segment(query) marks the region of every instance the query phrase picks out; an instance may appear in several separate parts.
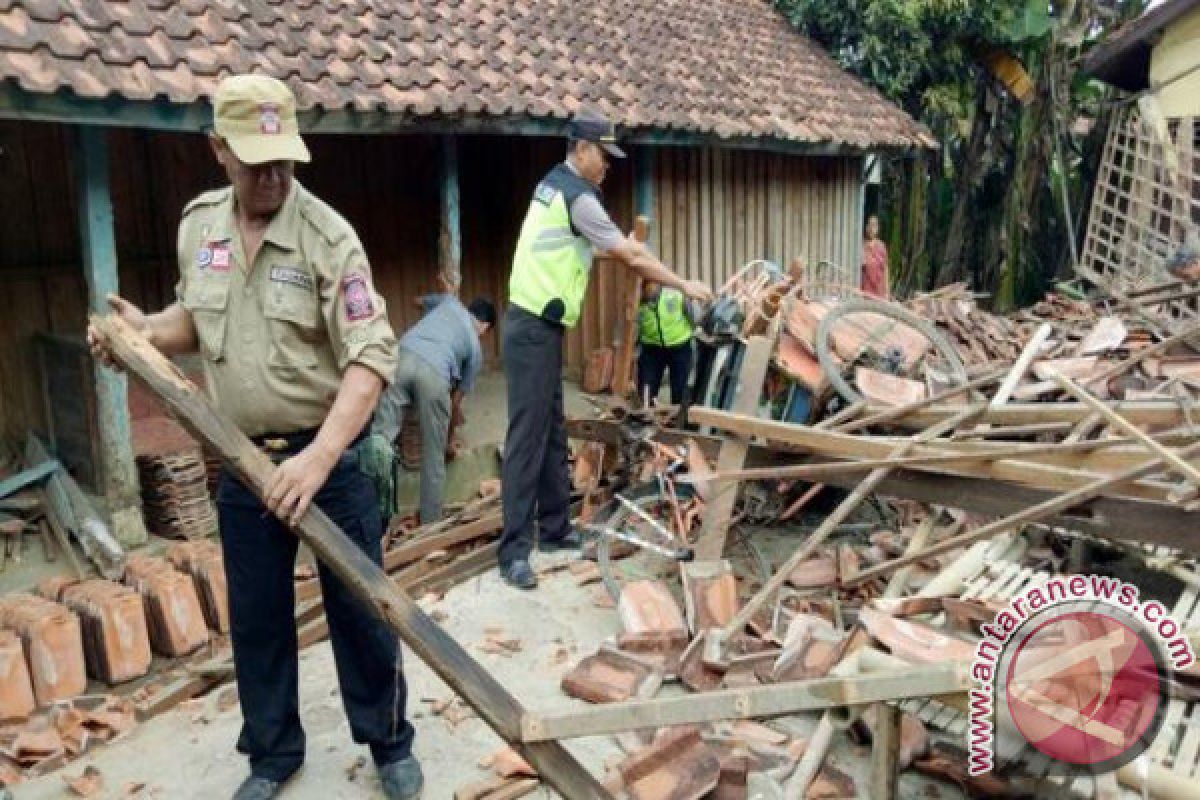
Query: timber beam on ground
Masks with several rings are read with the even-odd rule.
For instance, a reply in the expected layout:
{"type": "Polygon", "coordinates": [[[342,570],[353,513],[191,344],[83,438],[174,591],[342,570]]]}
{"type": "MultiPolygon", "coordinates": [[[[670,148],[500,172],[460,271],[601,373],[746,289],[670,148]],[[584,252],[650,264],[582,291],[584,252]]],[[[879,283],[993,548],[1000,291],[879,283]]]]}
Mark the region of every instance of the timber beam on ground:
{"type": "MultiPolygon", "coordinates": [[[[1200,554],[1200,517],[1178,505],[1136,500],[1122,497],[1102,496],[1079,504],[1071,509],[1049,516],[1043,520],[1046,524],[1105,538],[1118,538],[1168,546],[1200,554]]],[[[909,499],[994,517],[1008,516],[1026,507],[1036,505],[1061,493],[1046,488],[999,482],[991,478],[931,473],[901,467],[893,471],[876,486],[876,494],[909,499]]],[[[619,442],[620,422],[599,420],[570,420],[567,427],[574,438],[619,442]]],[[[708,457],[715,457],[721,438],[663,429],[654,437],[665,444],[684,443],[689,439],[695,440],[708,457]]],[[[758,466],[806,463],[804,458],[774,451],[761,445],[752,445],[747,466],[758,466]]],[[[832,474],[822,479],[825,484],[852,491],[862,480],[861,473],[832,474]]],[[[705,410],[694,408],[689,412],[692,417],[705,410]]]]}
{"type": "MultiPolygon", "coordinates": [[[[293,530],[312,551],[365,605],[382,620],[503,739],[513,745],[547,783],[569,798],[610,798],[610,793],[558,742],[525,743],[521,739],[521,722],[525,711],[519,702],[480,664],[394,584],[389,576],[347,537],[325,513],[313,505],[293,530]]],[[[140,334],[116,316],[93,316],[91,321],[118,363],[163,401],[168,409],[193,436],[216,452],[238,478],[261,498],[276,467],[228,418],[224,418],[189,380],[140,334]]]]}
{"type": "Polygon", "coordinates": [[[773,717],[796,713],[922,697],[938,697],[963,693],[969,688],[970,680],[966,664],[942,663],[853,676],[831,677],[738,689],[728,689],[664,698],[607,704],[563,712],[526,713],[522,719],[521,734],[524,741],[533,742],[566,739],[677,725],[696,724],[728,719],[773,717]]]}
{"type": "MultiPolygon", "coordinates": [[[[738,436],[759,436],[772,448],[795,447],[807,452],[834,458],[894,460],[896,447],[913,441],[909,438],[882,439],[851,435],[775,421],[765,420],[713,409],[695,409],[691,415],[696,422],[723,430],[738,436]]],[[[1063,491],[1069,491],[1090,484],[1107,473],[1041,463],[1032,458],[1002,458],[995,460],[983,460],[984,451],[980,451],[981,460],[973,463],[928,463],[911,468],[943,474],[968,475],[1063,491]]],[[[1177,486],[1140,479],[1115,486],[1112,492],[1136,499],[1166,503],[1177,486]]],[[[910,453],[915,456],[937,456],[946,454],[940,442],[926,442],[913,445],[910,453]]],[[[1144,448],[1126,467],[1141,465],[1147,458],[1144,448]]]]}
{"type": "MultiPolygon", "coordinates": [[[[1093,413],[1091,408],[1076,402],[1059,403],[1011,403],[987,409],[980,418],[982,422],[1002,426],[1012,426],[1048,423],[1079,423],[1093,413]]],[[[1166,401],[1132,401],[1108,405],[1132,423],[1153,428],[1170,428],[1188,424],[1187,416],[1178,403],[1166,401]]],[[[965,406],[958,404],[947,404],[913,410],[888,423],[894,427],[923,429],[962,411],[965,406]]],[[[868,415],[888,411],[888,405],[870,405],[868,415]]]]}

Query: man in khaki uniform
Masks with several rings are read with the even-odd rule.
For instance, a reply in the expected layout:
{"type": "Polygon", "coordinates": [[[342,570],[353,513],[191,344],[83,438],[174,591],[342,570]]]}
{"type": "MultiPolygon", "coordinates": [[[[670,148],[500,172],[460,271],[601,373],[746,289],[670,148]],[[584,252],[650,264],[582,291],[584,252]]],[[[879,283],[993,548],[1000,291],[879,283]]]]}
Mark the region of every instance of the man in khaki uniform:
{"type": "MultiPolygon", "coordinates": [[[[167,354],[201,351],[207,389],[220,411],[275,457],[279,465],[267,490],[266,507],[227,471],[222,476],[217,499],[228,583],[235,665],[244,722],[237,748],[250,757],[251,774],[234,795],[235,800],[268,800],[303,762],[305,739],[298,712],[298,665],[292,577],[298,541],[289,530],[315,501],[374,562],[381,562],[382,523],[374,487],[359,468],[356,446],[366,434],[373,409],[396,366],[396,342],[359,238],[344,219],[293,179],[293,162],[310,160],[297,128],[294,97],[282,82],[261,76],[234,76],[220,83],[215,99],[214,152],[232,186],[200,195],[185,208],[179,231],[177,303],[149,316],[118,297],[109,298],[113,308],[167,354]]],[[[421,770],[411,754],[413,728],[403,717],[406,691],[395,638],[324,565],[319,572],[343,701],[355,741],[369,744],[388,798],[416,798],[422,788],[421,770]]],[[[98,356],[107,357],[93,333],[89,333],[98,356]]]]}

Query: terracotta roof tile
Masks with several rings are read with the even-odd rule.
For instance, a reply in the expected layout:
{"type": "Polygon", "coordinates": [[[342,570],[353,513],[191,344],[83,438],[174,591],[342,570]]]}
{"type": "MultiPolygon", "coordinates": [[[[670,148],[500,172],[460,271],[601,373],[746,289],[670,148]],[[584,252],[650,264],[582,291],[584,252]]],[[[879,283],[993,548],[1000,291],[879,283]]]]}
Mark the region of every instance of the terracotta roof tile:
{"type": "Polygon", "coordinates": [[[31,92],[48,93],[65,88],[85,97],[116,95],[135,100],[163,97],[182,104],[210,96],[220,76],[249,71],[273,74],[293,86],[301,109],[378,111],[409,115],[523,115],[562,120],[584,102],[603,108],[628,125],[736,137],[760,137],[861,147],[929,145],[929,132],[841,68],[817,45],[793,31],[767,0],[619,0],[605,4],[581,0],[175,0],[0,0],[0,76],[31,92]]]}

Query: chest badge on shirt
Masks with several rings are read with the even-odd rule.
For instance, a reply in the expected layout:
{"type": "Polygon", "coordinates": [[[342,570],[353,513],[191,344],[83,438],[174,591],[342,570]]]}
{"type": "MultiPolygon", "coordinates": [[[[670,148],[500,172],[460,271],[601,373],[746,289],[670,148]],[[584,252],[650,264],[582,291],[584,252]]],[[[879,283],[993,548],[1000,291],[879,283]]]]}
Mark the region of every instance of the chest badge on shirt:
{"type": "Polygon", "coordinates": [[[314,281],[312,276],[304,270],[294,266],[273,266],[270,271],[270,278],[273,282],[289,284],[310,291],[314,290],[314,281]]]}
{"type": "Polygon", "coordinates": [[[343,278],[342,285],[342,291],[347,319],[352,322],[365,320],[373,317],[375,313],[371,293],[364,276],[358,273],[352,273],[343,278]]]}

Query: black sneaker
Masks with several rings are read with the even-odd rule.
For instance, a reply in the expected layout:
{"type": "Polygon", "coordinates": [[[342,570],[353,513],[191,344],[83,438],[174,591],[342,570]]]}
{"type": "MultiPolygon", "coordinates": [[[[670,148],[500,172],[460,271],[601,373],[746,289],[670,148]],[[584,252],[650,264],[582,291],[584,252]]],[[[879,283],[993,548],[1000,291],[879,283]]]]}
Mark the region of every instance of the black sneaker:
{"type": "Polygon", "coordinates": [[[409,757],[378,768],[381,783],[385,796],[390,800],[415,800],[421,796],[423,785],[423,775],[419,764],[414,756],[409,757]]]}
{"type": "Polygon", "coordinates": [[[538,584],[537,578],[526,559],[518,559],[506,565],[500,565],[500,574],[506,583],[516,588],[527,590],[536,588],[538,584]]]}
{"type": "Polygon", "coordinates": [[[250,775],[239,787],[234,794],[232,800],[269,800],[277,796],[282,786],[281,782],[273,781],[260,776],[250,775]]]}
{"type": "Polygon", "coordinates": [[[558,539],[550,540],[543,540],[539,541],[538,550],[543,553],[553,553],[563,551],[576,551],[581,549],[583,544],[581,535],[577,530],[571,529],[566,535],[558,539]]]}

